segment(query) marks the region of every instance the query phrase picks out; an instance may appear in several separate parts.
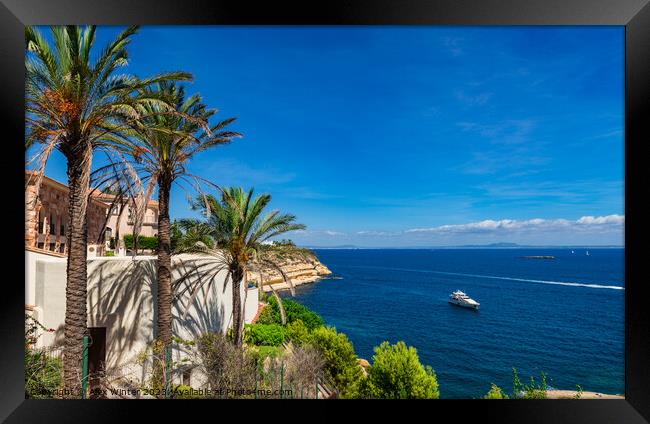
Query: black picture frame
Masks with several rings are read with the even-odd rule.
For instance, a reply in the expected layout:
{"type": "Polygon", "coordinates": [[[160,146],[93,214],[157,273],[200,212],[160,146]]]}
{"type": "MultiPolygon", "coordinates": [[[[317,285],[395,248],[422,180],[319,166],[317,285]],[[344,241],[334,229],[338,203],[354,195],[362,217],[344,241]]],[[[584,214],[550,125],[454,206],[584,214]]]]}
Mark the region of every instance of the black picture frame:
{"type": "MultiPolygon", "coordinates": [[[[46,24],[105,24],[109,25],[140,24],[353,25],[625,25],[625,213],[626,217],[625,252],[626,287],[625,294],[625,400],[512,400],[497,402],[478,400],[440,400],[433,402],[409,402],[407,407],[381,402],[364,405],[352,402],[310,402],[307,415],[301,414],[300,420],[314,416],[335,418],[338,407],[352,404],[361,411],[396,412],[422,408],[423,419],[460,416],[474,420],[493,420],[499,422],[641,423],[650,421],[650,305],[648,269],[644,259],[648,209],[645,200],[650,167],[644,161],[645,144],[650,143],[648,124],[650,100],[650,6],[646,0],[361,0],[306,2],[266,2],[206,0],[183,1],[175,0],[114,0],[92,1],[70,0],[0,0],[0,64],[4,151],[0,158],[0,167],[5,177],[3,186],[9,195],[5,213],[5,223],[20,222],[24,217],[24,192],[19,181],[24,181],[24,148],[19,140],[24,139],[24,26],[46,24]]],[[[228,409],[232,412],[247,410],[245,405],[237,403],[194,402],[190,408],[186,401],[131,402],[109,401],[24,400],[22,327],[23,321],[22,248],[25,230],[18,224],[5,225],[2,262],[4,266],[0,313],[0,373],[2,384],[0,400],[0,418],[10,422],[104,420],[130,419],[135,408],[155,409],[165,414],[184,409],[194,411],[202,409],[211,414],[228,409]]],[[[287,405],[280,406],[284,412],[269,403],[263,416],[286,416],[287,405]]],[[[294,402],[291,408],[307,405],[294,402]]]]}

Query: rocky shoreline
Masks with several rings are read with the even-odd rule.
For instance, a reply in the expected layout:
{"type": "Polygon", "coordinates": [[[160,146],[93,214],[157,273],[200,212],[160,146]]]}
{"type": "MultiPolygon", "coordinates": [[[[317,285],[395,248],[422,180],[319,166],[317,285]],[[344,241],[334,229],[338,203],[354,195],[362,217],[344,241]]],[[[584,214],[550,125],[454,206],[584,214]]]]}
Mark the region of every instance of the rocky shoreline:
{"type": "MultiPolygon", "coordinates": [[[[310,283],[317,281],[324,277],[331,275],[333,273],[314,256],[302,258],[295,258],[287,259],[280,264],[281,269],[290,280],[294,286],[310,283]]],[[[273,269],[264,271],[264,284],[261,291],[268,292],[272,291],[271,284],[275,290],[286,290],[290,288],[289,284],[285,283],[279,271],[273,269]]],[[[259,285],[259,275],[253,274],[249,280],[259,285]]]]}
{"type": "MultiPolygon", "coordinates": [[[[574,390],[560,390],[554,389],[549,391],[548,389],[546,399],[577,399],[578,392],[574,390]]],[[[624,395],[607,394],[596,392],[584,391],[579,394],[579,399],[624,399],[624,395]]]]}

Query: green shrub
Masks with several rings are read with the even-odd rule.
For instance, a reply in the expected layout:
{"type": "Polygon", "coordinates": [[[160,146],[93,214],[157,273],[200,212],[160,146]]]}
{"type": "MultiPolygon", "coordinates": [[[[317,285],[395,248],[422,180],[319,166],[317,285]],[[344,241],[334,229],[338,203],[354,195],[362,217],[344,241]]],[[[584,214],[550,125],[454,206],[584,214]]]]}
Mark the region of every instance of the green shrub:
{"type": "MultiPolygon", "coordinates": [[[[258,317],[256,323],[261,324],[280,324],[281,320],[278,318],[277,323],[275,319],[273,307],[269,303],[263,307],[263,308],[258,317]]],[[[279,312],[278,315],[279,317],[279,312]]]]}
{"type": "Polygon", "coordinates": [[[401,341],[394,345],[384,342],[374,349],[373,363],[369,368],[367,377],[362,388],[362,392],[366,397],[375,398],[400,399],[414,398],[425,399],[437,399],[439,395],[437,379],[433,369],[429,366],[423,366],[420,362],[415,348],[407,347],[405,343],[401,341]]]}
{"type": "Polygon", "coordinates": [[[280,346],[284,341],[284,329],[281,325],[273,324],[254,324],[245,326],[244,337],[244,342],[258,346],[280,346]]]}
{"type": "Polygon", "coordinates": [[[267,357],[276,358],[281,356],[283,352],[282,347],[276,346],[270,346],[263,345],[257,346],[252,347],[249,351],[250,355],[259,363],[263,362],[267,357]]]}
{"type": "Polygon", "coordinates": [[[358,363],[358,359],[353,346],[345,334],[337,332],[335,328],[329,327],[319,327],[312,331],[305,342],[318,350],[326,361],[325,368],[326,375],[335,385],[339,391],[339,395],[345,398],[358,397],[359,393],[359,386],[363,378],[363,373],[358,363]]]}
{"type": "Polygon", "coordinates": [[[29,399],[38,399],[55,397],[56,391],[61,387],[62,381],[62,373],[63,365],[61,360],[57,358],[52,358],[42,351],[27,348],[25,351],[25,358],[24,362],[25,372],[25,397],[29,399]]]}
{"type": "Polygon", "coordinates": [[[285,333],[286,337],[294,343],[300,345],[307,341],[310,333],[308,328],[305,325],[302,320],[297,320],[286,325],[285,333]]]}
{"type": "Polygon", "coordinates": [[[532,375],[530,378],[530,383],[527,385],[521,383],[516,368],[512,367],[513,381],[513,398],[530,399],[545,399],[547,395],[547,388],[546,373],[541,372],[539,384],[532,375]]]}
{"type": "MultiPolygon", "coordinates": [[[[324,325],[323,319],[316,313],[297,302],[287,299],[282,299],[282,303],[284,307],[286,316],[286,325],[296,321],[301,320],[309,331],[324,325]]],[[[281,324],[281,314],[275,297],[271,297],[268,302],[268,304],[262,311],[257,322],[264,324],[281,324]]]]}
{"type": "Polygon", "coordinates": [[[482,398],[485,399],[508,399],[508,396],[502,392],[502,389],[496,385],[492,383],[490,389],[487,394],[482,398]]]}
{"type": "MultiPolygon", "coordinates": [[[[140,235],[138,238],[138,250],[157,250],[158,246],[158,237],[149,237],[140,235]]],[[[134,236],[131,234],[125,234],[123,238],[125,245],[126,249],[133,249],[134,243],[134,236]]]]}
{"type": "Polygon", "coordinates": [[[106,257],[111,257],[115,256],[115,253],[112,251],[106,251],[105,254],[106,257]]]}
{"type": "Polygon", "coordinates": [[[575,399],[579,399],[582,397],[583,391],[582,387],[578,384],[576,386],[576,393],[574,397],[575,399]]]}

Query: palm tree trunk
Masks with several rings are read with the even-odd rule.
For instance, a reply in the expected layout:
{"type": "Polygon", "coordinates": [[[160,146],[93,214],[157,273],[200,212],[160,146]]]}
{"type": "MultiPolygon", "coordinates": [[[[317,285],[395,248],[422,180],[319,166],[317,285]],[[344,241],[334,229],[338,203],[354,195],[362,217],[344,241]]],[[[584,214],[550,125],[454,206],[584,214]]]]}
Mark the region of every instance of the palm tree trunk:
{"type": "Polygon", "coordinates": [[[83,338],[87,333],[87,227],[86,223],[89,183],[92,152],[92,146],[88,143],[81,142],[79,147],[67,155],[67,171],[69,191],[68,196],[68,209],[69,223],[66,235],[68,246],[65,319],[64,335],[65,339],[64,362],[64,385],[66,398],[81,398],[81,371],[83,343],[83,338]]]}
{"type": "Polygon", "coordinates": [[[233,313],[233,324],[232,328],[233,332],[233,340],[235,345],[239,347],[242,345],[242,318],[241,295],[240,291],[241,285],[244,275],[244,268],[239,263],[235,263],[231,269],[232,279],[232,295],[233,303],[232,301],[233,313]]]}
{"type": "Polygon", "coordinates": [[[172,293],[171,286],[172,282],[171,267],[171,251],[170,228],[169,203],[171,184],[171,179],[161,175],[158,184],[159,215],[158,226],[158,266],[157,270],[158,288],[157,307],[158,305],[158,320],[157,324],[158,338],[166,348],[171,343],[172,331],[172,313],[171,309],[172,299],[172,293]]]}

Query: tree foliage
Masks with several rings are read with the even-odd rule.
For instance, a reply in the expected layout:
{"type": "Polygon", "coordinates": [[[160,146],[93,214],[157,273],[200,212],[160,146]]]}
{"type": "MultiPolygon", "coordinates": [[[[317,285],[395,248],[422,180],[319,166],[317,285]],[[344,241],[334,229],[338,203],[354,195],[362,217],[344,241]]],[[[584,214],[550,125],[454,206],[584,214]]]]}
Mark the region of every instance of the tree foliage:
{"type": "MultiPolygon", "coordinates": [[[[289,299],[282,299],[282,304],[284,308],[286,316],[286,324],[290,324],[300,320],[309,331],[325,325],[323,319],[316,313],[299,303],[289,299]]],[[[276,297],[271,297],[258,318],[258,322],[268,324],[277,323],[281,323],[281,315],[276,297]]]]}
{"type": "Polygon", "coordinates": [[[280,346],[284,341],[284,329],[281,325],[275,324],[254,324],[250,325],[246,325],[244,331],[244,342],[258,346],[280,346]]]}
{"type": "Polygon", "coordinates": [[[530,376],[529,383],[525,384],[521,383],[516,368],[512,367],[513,387],[513,398],[528,399],[545,399],[547,395],[547,391],[548,387],[545,372],[540,372],[540,380],[538,383],[533,376],[530,376]]]}
{"type": "Polygon", "coordinates": [[[437,379],[433,369],[429,366],[423,366],[420,362],[415,348],[407,346],[401,341],[394,345],[384,342],[374,350],[373,362],[368,371],[368,376],[364,382],[362,391],[366,397],[375,398],[400,399],[416,398],[421,399],[437,399],[439,395],[437,379]]]}
{"type": "Polygon", "coordinates": [[[320,327],[312,330],[305,344],[312,346],[319,351],[325,360],[325,370],[327,378],[334,384],[339,391],[340,396],[346,398],[359,397],[359,388],[363,377],[363,373],[358,363],[358,359],[353,346],[345,334],[337,332],[335,328],[331,327],[320,327]]]}
{"type": "Polygon", "coordinates": [[[485,399],[508,399],[508,396],[504,393],[503,393],[502,389],[493,383],[492,383],[490,389],[487,394],[482,398],[485,399]]]}
{"type": "MultiPolygon", "coordinates": [[[[138,250],[154,250],[154,251],[158,249],[158,237],[139,236],[138,239],[138,247],[137,245],[138,250]]],[[[125,234],[123,238],[126,249],[134,249],[134,234],[125,234]]]]}

